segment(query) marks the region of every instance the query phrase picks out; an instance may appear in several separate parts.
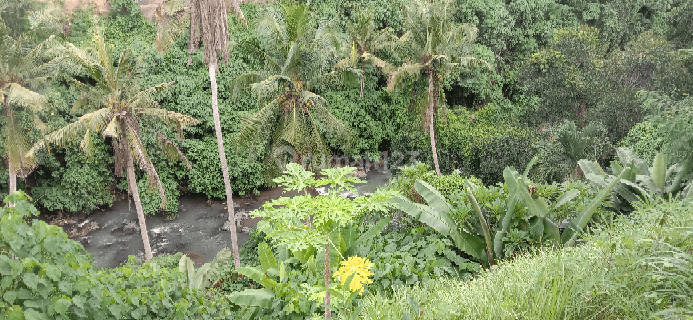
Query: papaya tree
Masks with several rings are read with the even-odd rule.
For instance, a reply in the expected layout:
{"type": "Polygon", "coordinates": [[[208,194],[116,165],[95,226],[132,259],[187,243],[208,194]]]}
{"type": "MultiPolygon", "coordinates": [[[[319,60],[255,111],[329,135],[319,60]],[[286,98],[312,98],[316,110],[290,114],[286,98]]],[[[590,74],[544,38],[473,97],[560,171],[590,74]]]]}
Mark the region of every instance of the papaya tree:
{"type": "MultiPolygon", "coordinates": [[[[320,172],[327,177],[315,180],[314,173],[304,170],[299,164],[291,163],[286,166],[285,175],[274,180],[286,190],[304,191],[302,195],[291,197],[283,197],[264,204],[262,208],[251,212],[251,216],[263,218],[258,224],[258,229],[274,240],[275,244],[291,251],[303,262],[307,261],[306,257],[310,256],[322,249],[324,259],[325,319],[332,319],[330,290],[332,257],[336,253],[336,257],[342,261],[355,244],[375,235],[391,220],[385,220],[377,224],[369,231],[357,239],[353,238],[356,230],[348,225],[366,210],[385,210],[391,206],[387,200],[393,196],[391,192],[380,191],[367,196],[356,197],[352,200],[340,195],[345,191],[356,191],[352,184],[365,182],[349,175],[356,170],[352,167],[324,169],[320,172]],[[328,191],[326,195],[313,196],[304,190],[308,188],[326,186],[328,191]],[[342,233],[346,229],[351,231],[342,233]]],[[[240,269],[250,276],[264,273],[250,268],[240,269]]],[[[258,282],[264,278],[257,278],[258,282]]]]}

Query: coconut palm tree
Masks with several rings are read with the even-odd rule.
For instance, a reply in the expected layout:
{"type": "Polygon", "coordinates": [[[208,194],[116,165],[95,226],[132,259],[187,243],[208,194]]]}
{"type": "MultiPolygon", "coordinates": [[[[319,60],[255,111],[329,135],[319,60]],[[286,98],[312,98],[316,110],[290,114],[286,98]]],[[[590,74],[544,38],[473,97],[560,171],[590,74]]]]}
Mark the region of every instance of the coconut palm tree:
{"type": "MultiPolygon", "coordinates": [[[[377,29],[373,15],[372,10],[364,10],[356,12],[355,21],[350,21],[347,25],[347,34],[352,43],[351,55],[341,60],[335,65],[335,69],[346,68],[344,67],[356,68],[360,61],[361,74],[365,75],[365,64],[368,62],[379,68],[384,74],[388,74],[393,71],[393,66],[389,63],[377,57],[379,51],[391,46],[396,38],[392,29],[388,27],[380,30],[377,29]]],[[[365,81],[366,76],[361,76],[360,97],[363,97],[365,81]]]]}
{"type": "MultiPolygon", "coordinates": [[[[188,48],[190,54],[199,50],[201,40],[204,45],[204,61],[208,66],[212,95],[212,111],[215,130],[227,201],[228,218],[231,225],[230,231],[235,268],[240,268],[240,260],[235,221],[236,221],[227,162],[223,141],[218,104],[218,93],[216,75],[220,58],[223,63],[227,63],[231,53],[227,48],[229,41],[229,31],[226,6],[226,0],[187,0],[187,6],[190,16],[190,34],[188,48]]],[[[245,25],[245,19],[238,5],[238,0],[233,0],[232,4],[245,25]]],[[[192,63],[191,57],[189,57],[188,64],[192,63]]]]}
{"type": "Polygon", "coordinates": [[[407,32],[399,38],[397,46],[404,62],[399,68],[390,74],[388,80],[387,91],[391,92],[397,88],[403,88],[407,80],[424,80],[427,85],[427,91],[420,94],[418,100],[420,109],[424,109],[423,116],[424,131],[429,133],[434,165],[437,175],[441,175],[436,148],[435,125],[435,117],[439,108],[444,80],[452,71],[479,66],[491,67],[486,61],[467,56],[468,48],[474,41],[478,30],[470,25],[459,25],[452,22],[452,15],[455,11],[451,0],[414,0],[408,4],[407,32]]]}
{"type": "Polygon", "coordinates": [[[253,146],[264,145],[269,149],[265,158],[267,179],[281,174],[280,159],[289,152],[294,161],[316,169],[329,166],[330,151],[323,137],[323,132],[330,134],[340,144],[347,146],[350,139],[349,128],[330,113],[325,99],[312,91],[314,85],[327,83],[338,84],[343,83],[348,74],[360,76],[360,70],[346,67],[330,72],[331,61],[337,61],[340,48],[340,38],[327,26],[315,27],[307,6],[301,3],[285,3],[278,6],[269,7],[255,29],[257,42],[239,47],[248,49],[248,53],[262,58],[265,62],[263,70],[238,76],[234,81],[234,93],[249,85],[264,106],[255,115],[244,119],[243,127],[236,139],[240,144],[253,146]]]}
{"type": "MultiPolygon", "coordinates": [[[[0,131],[3,148],[0,156],[7,162],[9,174],[9,193],[15,192],[17,188],[17,176],[24,178],[31,173],[37,164],[35,160],[25,156],[31,146],[26,130],[17,120],[17,112],[21,110],[30,114],[33,119],[34,128],[44,131],[46,127],[37,114],[43,107],[47,101],[45,97],[37,92],[42,91],[48,77],[55,73],[57,64],[55,58],[56,50],[60,45],[53,36],[37,44],[34,36],[28,33],[13,37],[4,32],[0,36],[0,103],[3,107],[0,111],[0,131]]],[[[2,20],[0,20],[0,29],[7,29],[2,20]]]]}
{"type": "MultiPolygon", "coordinates": [[[[154,45],[157,50],[166,52],[177,38],[183,35],[190,30],[191,22],[191,8],[196,7],[199,9],[201,3],[195,0],[166,0],[157,7],[154,18],[157,24],[158,29],[154,45]]],[[[240,7],[241,0],[226,0],[224,4],[228,7],[232,8],[232,13],[234,13],[245,27],[247,27],[247,22],[244,14],[240,7]]],[[[195,16],[198,20],[196,27],[198,27],[201,19],[197,11],[195,16]]],[[[199,38],[199,32],[196,28],[197,35],[199,38]]],[[[192,63],[191,58],[188,64],[192,63]]]]}
{"type": "MultiPolygon", "coordinates": [[[[94,86],[86,85],[74,79],[76,86],[81,89],[81,95],[75,103],[75,109],[96,110],[85,114],[76,121],[47,135],[33,146],[26,156],[31,159],[36,159],[39,150],[49,148],[50,144],[61,146],[80,140],[80,148],[89,156],[93,151],[93,141],[95,134],[100,134],[105,138],[110,138],[115,156],[115,174],[121,178],[125,169],[128,186],[128,191],[132,194],[136,208],[145,251],[145,259],[149,260],[153,257],[146,228],[145,218],[140,199],[135,172],[135,165],[145,172],[150,187],[158,189],[162,208],[166,207],[166,198],[161,181],[142,141],[142,120],[146,118],[162,121],[167,127],[177,129],[178,139],[183,139],[183,128],[198,122],[192,117],[159,108],[158,103],[152,98],[154,94],[170,87],[173,83],[164,83],[142,90],[139,82],[142,76],[140,61],[134,57],[131,49],[126,49],[119,54],[117,66],[110,48],[100,36],[95,36],[94,46],[85,50],[79,49],[70,44],[66,45],[64,59],[77,67],[71,71],[88,77],[96,83],[94,86]]],[[[182,159],[191,167],[186,158],[174,142],[160,132],[156,132],[157,137],[164,154],[175,160],[182,159]]]]}

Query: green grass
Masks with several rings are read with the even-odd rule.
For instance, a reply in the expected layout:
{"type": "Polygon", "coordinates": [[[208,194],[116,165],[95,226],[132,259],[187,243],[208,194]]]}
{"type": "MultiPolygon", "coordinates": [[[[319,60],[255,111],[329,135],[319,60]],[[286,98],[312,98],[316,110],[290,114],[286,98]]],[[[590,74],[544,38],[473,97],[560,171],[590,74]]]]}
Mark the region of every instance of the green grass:
{"type": "Polygon", "coordinates": [[[523,256],[485,272],[472,281],[442,279],[411,287],[399,287],[391,296],[377,295],[366,298],[361,305],[360,319],[543,319],[693,319],[693,255],[693,208],[689,202],[661,203],[653,209],[639,211],[631,216],[605,221],[599,225],[606,225],[586,239],[581,246],[573,248],[546,250],[523,256]]]}

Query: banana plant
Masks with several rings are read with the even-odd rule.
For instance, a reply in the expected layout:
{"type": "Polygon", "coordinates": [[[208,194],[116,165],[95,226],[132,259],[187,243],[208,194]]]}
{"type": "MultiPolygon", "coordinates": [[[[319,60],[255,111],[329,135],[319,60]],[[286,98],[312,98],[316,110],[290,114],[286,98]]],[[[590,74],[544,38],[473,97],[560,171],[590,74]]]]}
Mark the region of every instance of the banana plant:
{"type": "MultiPolygon", "coordinates": [[[[517,189],[517,184],[513,183],[513,180],[508,178],[505,173],[510,169],[506,168],[504,171],[504,177],[510,195],[506,207],[506,213],[501,223],[501,228],[497,230],[493,243],[493,251],[496,256],[502,256],[503,250],[503,240],[507,235],[510,230],[512,219],[515,215],[515,211],[516,205],[521,198],[521,196],[517,189]]],[[[522,177],[527,179],[530,170],[538,160],[538,156],[534,156],[526,167],[522,177]]],[[[476,202],[476,199],[472,193],[468,191],[467,195],[470,201],[476,202]]],[[[563,204],[557,202],[554,206],[559,207],[563,204]]],[[[481,214],[477,205],[477,214],[481,214]]]]}
{"type": "MultiPolygon", "coordinates": [[[[262,285],[264,288],[256,289],[245,289],[244,291],[232,293],[226,296],[229,301],[244,308],[243,313],[250,316],[255,315],[263,308],[270,308],[272,299],[276,296],[275,292],[279,291],[279,287],[286,282],[286,272],[285,263],[288,263],[294,257],[289,257],[288,253],[280,254],[283,259],[278,263],[271,249],[267,243],[263,242],[258,245],[258,253],[261,267],[243,267],[236,269],[239,273],[262,285]]],[[[294,290],[294,294],[298,294],[298,291],[294,290]]]]}
{"type": "Polygon", "coordinates": [[[412,202],[405,197],[400,195],[394,198],[394,204],[400,210],[406,213],[437,231],[443,235],[451,237],[458,249],[479,261],[487,263],[491,263],[490,256],[486,253],[485,238],[462,227],[457,225],[450,215],[452,207],[444,197],[433,187],[429,184],[418,179],[414,184],[415,190],[426,200],[427,205],[412,202]]]}
{"type": "Polygon", "coordinates": [[[194,262],[187,256],[182,256],[179,262],[179,271],[188,275],[188,287],[191,289],[208,289],[212,284],[213,271],[217,269],[220,264],[227,264],[231,257],[231,253],[226,247],[218,253],[211,263],[206,263],[201,267],[195,271],[194,262]]]}
{"type": "Polygon", "coordinates": [[[504,170],[504,176],[507,184],[509,184],[509,189],[516,190],[522,197],[529,212],[532,216],[529,221],[532,231],[536,234],[540,234],[551,243],[568,247],[574,245],[578,235],[585,227],[604,200],[615,186],[620,179],[631,174],[633,167],[630,165],[620,172],[618,177],[606,185],[592,200],[578,216],[570,221],[567,228],[561,233],[559,227],[546,216],[551,212],[561,205],[573,199],[578,194],[577,190],[566,191],[550,208],[543,198],[533,196],[530,192],[525,177],[521,176],[514,168],[509,167],[504,170]]]}
{"type": "Polygon", "coordinates": [[[579,165],[586,178],[599,187],[605,186],[624,170],[625,166],[631,165],[633,169],[630,173],[621,178],[615,188],[611,203],[614,209],[621,212],[632,212],[636,203],[643,201],[652,201],[656,197],[671,199],[679,195],[685,198],[693,196],[693,189],[690,184],[684,185],[684,181],[689,178],[693,167],[693,157],[689,157],[684,164],[675,164],[667,168],[666,156],[661,152],[657,154],[650,168],[643,160],[629,148],[617,148],[617,154],[620,162],[612,161],[610,169],[611,174],[607,174],[596,162],[584,159],[580,160],[579,165]]]}

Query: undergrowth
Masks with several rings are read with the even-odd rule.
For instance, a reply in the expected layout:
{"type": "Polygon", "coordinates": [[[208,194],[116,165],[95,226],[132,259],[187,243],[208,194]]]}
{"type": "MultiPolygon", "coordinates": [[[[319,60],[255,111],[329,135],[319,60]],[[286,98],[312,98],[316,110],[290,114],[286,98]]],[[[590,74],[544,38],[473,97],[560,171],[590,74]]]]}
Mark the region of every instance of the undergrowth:
{"type": "Polygon", "coordinates": [[[378,294],[363,300],[360,319],[597,319],[689,319],[693,314],[693,273],[692,236],[693,209],[688,202],[669,202],[651,209],[639,210],[637,214],[610,219],[580,246],[558,250],[549,249],[519,257],[512,261],[503,263],[471,281],[441,279],[410,287],[400,287],[391,295],[378,294]]]}

